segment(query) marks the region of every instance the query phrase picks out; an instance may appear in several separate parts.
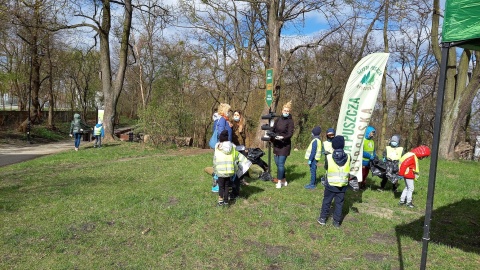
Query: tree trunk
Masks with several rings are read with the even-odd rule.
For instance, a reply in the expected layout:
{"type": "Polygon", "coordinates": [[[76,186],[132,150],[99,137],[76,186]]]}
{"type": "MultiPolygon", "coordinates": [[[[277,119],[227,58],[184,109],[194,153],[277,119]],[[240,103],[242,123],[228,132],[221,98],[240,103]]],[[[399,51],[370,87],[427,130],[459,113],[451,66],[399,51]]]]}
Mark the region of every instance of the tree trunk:
{"type": "MultiPolygon", "coordinates": [[[[439,157],[446,159],[454,159],[454,149],[461,123],[463,123],[474,97],[480,83],[480,72],[478,60],[472,72],[472,77],[467,87],[468,68],[471,57],[469,50],[464,50],[457,70],[456,65],[456,59],[455,48],[451,48],[449,52],[446,77],[445,92],[444,111],[442,116],[441,139],[439,145],[439,157]],[[458,75],[456,75],[458,69],[458,75]]],[[[439,35],[438,30],[439,29],[440,9],[439,0],[434,0],[434,5],[432,23],[432,48],[438,63],[441,63],[441,49],[438,40],[439,35]]]]}
{"type": "Polygon", "coordinates": [[[108,35],[110,31],[110,24],[111,20],[110,11],[110,1],[104,0],[104,5],[102,22],[102,30],[104,30],[101,36],[101,58],[102,82],[105,106],[104,118],[105,136],[105,141],[110,141],[114,140],[114,123],[116,115],[116,107],[123,85],[127,64],[128,48],[132,19],[132,9],[131,0],[125,0],[125,10],[121,43],[119,54],[119,66],[115,80],[112,84],[111,77],[111,70],[110,61],[109,42],[108,35]]]}

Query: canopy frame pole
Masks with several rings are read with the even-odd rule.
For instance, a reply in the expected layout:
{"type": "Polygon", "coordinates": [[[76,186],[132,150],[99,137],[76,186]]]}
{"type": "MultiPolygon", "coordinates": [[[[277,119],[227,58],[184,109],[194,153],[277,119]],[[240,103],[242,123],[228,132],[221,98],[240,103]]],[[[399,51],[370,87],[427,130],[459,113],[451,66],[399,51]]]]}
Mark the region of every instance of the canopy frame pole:
{"type": "Polygon", "coordinates": [[[422,253],[420,269],[425,270],[426,266],[428,251],[428,246],[430,238],[430,224],[432,217],[433,204],[435,187],[439,145],[441,128],[443,109],[445,88],[446,76],[446,72],[448,64],[448,54],[452,44],[450,43],[442,43],[442,56],[440,68],[440,72],[438,90],[436,102],[436,107],[433,138],[431,158],[429,174],[429,178],[427,196],[424,225],[424,231],[422,239],[422,253]]]}

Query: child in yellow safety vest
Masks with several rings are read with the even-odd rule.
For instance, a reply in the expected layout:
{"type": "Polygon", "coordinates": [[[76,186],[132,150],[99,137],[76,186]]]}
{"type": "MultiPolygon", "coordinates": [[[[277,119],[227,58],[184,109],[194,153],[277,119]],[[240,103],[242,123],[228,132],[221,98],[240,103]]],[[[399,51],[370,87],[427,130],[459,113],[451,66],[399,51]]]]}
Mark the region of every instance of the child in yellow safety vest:
{"type": "Polygon", "coordinates": [[[323,141],[322,148],[322,154],[325,155],[333,153],[332,142],[332,140],[335,136],[335,129],[331,128],[328,128],[326,134],[326,139],[327,140],[323,141]]]}
{"type": "Polygon", "coordinates": [[[429,146],[421,145],[404,154],[400,159],[399,175],[405,178],[405,187],[401,195],[399,205],[405,205],[408,207],[413,208],[414,206],[412,202],[413,197],[414,185],[414,181],[418,179],[419,175],[419,167],[418,160],[430,156],[431,152],[429,146]]]}
{"type": "Polygon", "coordinates": [[[237,151],[234,144],[228,140],[229,135],[227,130],[223,130],[219,136],[219,142],[215,146],[213,161],[214,176],[218,177],[219,194],[217,206],[227,206],[229,203],[229,188],[232,177],[236,174],[240,178],[246,171],[252,163],[244,156],[237,151]]]}
{"type": "Polygon", "coordinates": [[[342,210],[344,202],[345,193],[349,184],[354,188],[354,192],[358,190],[358,182],[355,177],[350,177],[350,164],[351,158],[348,154],[344,152],[345,141],[343,136],[335,136],[332,142],[333,149],[334,149],[333,153],[326,155],[325,168],[327,172],[323,185],[325,186],[322,207],[320,213],[320,217],[316,220],[320,225],[325,225],[329,214],[332,201],[335,201],[335,208],[333,214],[333,225],[336,227],[340,227],[342,220],[342,210]]]}
{"type": "Polygon", "coordinates": [[[317,162],[320,160],[322,145],[321,141],[319,137],[321,132],[321,127],[317,126],[312,129],[312,140],[309,145],[306,151],[305,155],[305,159],[307,159],[308,160],[308,164],[310,168],[310,183],[305,186],[306,189],[315,189],[316,187],[316,178],[317,162]]]}
{"type": "Polygon", "coordinates": [[[101,146],[101,142],[103,137],[104,139],[104,129],[103,124],[101,120],[100,119],[96,125],[95,124],[94,131],[94,135],[95,139],[94,148],[98,147],[99,149],[101,146]]]}
{"type": "Polygon", "coordinates": [[[379,191],[383,191],[389,179],[393,186],[393,192],[397,192],[398,182],[398,177],[399,161],[404,153],[404,148],[400,146],[400,142],[401,138],[400,135],[393,135],[390,140],[389,144],[386,148],[383,153],[383,161],[385,164],[386,171],[382,178],[379,191]]]}

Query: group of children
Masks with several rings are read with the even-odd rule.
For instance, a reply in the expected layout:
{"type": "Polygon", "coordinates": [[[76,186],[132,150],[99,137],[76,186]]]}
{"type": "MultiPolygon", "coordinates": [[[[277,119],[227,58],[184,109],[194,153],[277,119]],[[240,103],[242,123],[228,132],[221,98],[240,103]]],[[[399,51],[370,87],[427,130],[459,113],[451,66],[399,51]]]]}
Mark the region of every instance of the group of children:
{"type": "MultiPolygon", "coordinates": [[[[373,139],[376,130],[371,126],[367,127],[363,143],[363,153],[362,172],[363,180],[359,183],[355,176],[350,174],[350,156],[344,152],[344,147],[345,141],[343,136],[335,136],[335,131],[331,128],[327,130],[327,139],[323,144],[322,150],[320,152],[320,138],[321,128],[317,126],[312,129],[312,140],[306,151],[305,156],[310,167],[310,183],[304,187],[312,190],[316,185],[316,174],[317,162],[320,160],[321,154],[325,154],[325,164],[324,166],[326,173],[322,180],[322,184],[325,188],[320,216],[317,221],[320,225],[325,225],[329,212],[332,201],[335,201],[335,209],[333,215],[333,225],[339,228],[342,220],[342,211],[345,193],[349,184],[356,191],[360,188],[366,188],[366,178],[370,168],[370,164],[376,157],[376,151],[373,139]]],[[[390,140],[389,144],[383,154],[386,167],[386,172],[382,179],[380,191],[383,189],[390,178],[393,185],[393,190],[396,191],[398,184],[398,179],[404,179],[405,183],[405,187],[400,197],[399,205],[405,205],[411,208],[414,207],[412,200],[414,188],[414,181],[418,179],[419,171],[418,160],[430,156],[430,150],[428,146],[422,145],[415,148],[403,155],[403,147],[400,146],[400,135],[394,135],[390,140]]]]}
{"type": "MultiPolygon", "coordinates": [[[[306,189],[315,189],[317,185],[317,164],[320,160],[322,153],[325,157],[325,174],[321,182],[324,187],[324,195],[318,223],[322,225],[326,224],[332,202],[336,203],[333,215],[333,224],[336,228],[341,226],[342,218],[342,210],[346,191],[349,185],[356,191],[365,186],[367,174],[363,171],[364,177],[360,184],[354,175],[350,174],[350,166],[351,156],[344,151],[345,141],[344,136],[336,135],[333,128],[327,129],[326,140],[322,143],[320,138],[321,128],[317,126],[312,129],[312,139],[305,153],[305,158],[310,169],[310,183],[305,186],[306,189]]],[[[381,189],[385,187],[387,180],[392,179],[395,191],[398,184],[398,179],[404,179],[405,187],[400,197],[399,205],[404,205],[413,208],[412,197],[414,189],[414,181],[419,177],[419,169],[418,160],[430,156],[429,146],[421,145],[404,154],[403,149],[400,145],[400,135],[393,135],[383,154],[385,164],[387,164],[387,172],[385,178],[382,178],[381,189]]],[[[228,205],[229,193],[229,183],[237,171],[237,167],[241,162],[242,155],[238,153],[234,146],[229,140],[227,131],[223,131],[219,137],[219,142],[216,146],[213,161],[214,175],[218,176],[219,192],[218,206],[228,205]]],[[[373,139],[375,129],[369,126],[366,130],[364,142],[363,161],[367,161],[368,166],[364,165],[362,169],[370,169],[370,162],[376,158],[376,151],[373,139]]]]}

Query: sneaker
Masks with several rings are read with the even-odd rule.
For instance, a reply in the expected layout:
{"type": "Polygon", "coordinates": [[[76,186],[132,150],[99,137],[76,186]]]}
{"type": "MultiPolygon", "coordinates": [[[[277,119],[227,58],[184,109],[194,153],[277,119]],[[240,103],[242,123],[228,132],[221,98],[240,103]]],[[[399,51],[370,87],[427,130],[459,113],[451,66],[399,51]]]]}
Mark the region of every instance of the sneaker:
{"type": "Polygon", "coordinates": [[[220,206],[224,206],[224,201],[218,201],[217,204],[217,206],[222,207],[220,206]]]}
{"type": "Polygon", "coordinates": [[[402,206],[406,204],[404,201],[401,201],[397,204],[400,206],[402,206]]]}
{"type": "Polygon", "coordinates": [[[406,206],[410,208],[414,208],[415,206],[414,207],[413,203],[409,202],[411,203],[407,203],[406,206]]]}
{"type": "Polygon", "coordinates": [[[214,192],[218,193],[219,191],[219,186],[217,185],[213,187],[212,188],[212,192],[214,192]]]}
{"type": "Polygon", "coordinates": [[[249,183],[244,180],[242,180],[241,185],[248,186],[249,186],[249,183]]]}
{"type": "Polygon", "coordinates": [[[278,181],[276,185],[276,188],[279,189],[283,186],[282,185],[281,181],[278,181]]]}
{"type": "Polygon", "coordinates": [[[337,228],[339,228],[341,226],[340,222],[334,220],[333,222],[333,226],[337,228]]]}
{"type": "Polygon", "coordinates": [[[285,182],[282,182],[282,186],[285,187],[289,184],[287,182],[285,179],[285,182]]]}
{"type": "Polygon", "coordinates": [[[78,151],[78,148],[75,147],[75,151],[78,151]]]}
{"type": "Polygon", "coordinates": [[[305,185],[305,189],[314,189],[317,187],[315,185],[309,184],[307,185],[305,185]]]}
{"type": "Polygon", "coordinates": [[[320,218],[316,220],[318,221],[317,222],[321,225],[326,225],[326,219],[324,218],[320,218]]]}

